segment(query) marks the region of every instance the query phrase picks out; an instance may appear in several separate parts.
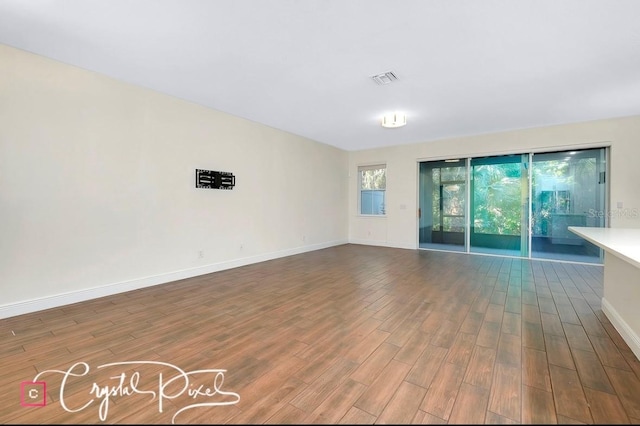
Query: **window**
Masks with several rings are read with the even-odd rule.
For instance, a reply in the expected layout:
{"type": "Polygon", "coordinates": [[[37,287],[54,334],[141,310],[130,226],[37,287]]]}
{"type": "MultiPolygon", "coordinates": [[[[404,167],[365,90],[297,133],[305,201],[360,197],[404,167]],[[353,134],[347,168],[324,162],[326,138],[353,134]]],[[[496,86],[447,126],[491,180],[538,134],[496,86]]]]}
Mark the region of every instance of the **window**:
{"type": "Polygon", "coordinates": [[[360,214],[365,215],[386,215],[386,165],[374,165],[372,166],[363,166],[358,168],[359,182],[359,188],[360,214]]]}

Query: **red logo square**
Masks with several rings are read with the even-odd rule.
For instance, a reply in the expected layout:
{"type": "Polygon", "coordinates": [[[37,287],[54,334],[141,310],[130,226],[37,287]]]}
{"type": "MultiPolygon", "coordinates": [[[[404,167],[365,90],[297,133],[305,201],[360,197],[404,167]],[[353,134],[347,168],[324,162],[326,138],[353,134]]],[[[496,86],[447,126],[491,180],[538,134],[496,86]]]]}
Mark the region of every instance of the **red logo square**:
{"type": "Polygon", "coordinates": [[[21,383],[21,393],[20,402],[22,406],[29,407],[40,407],[46,405],[46,382],[30,382],[26,381],[21,383]]]}

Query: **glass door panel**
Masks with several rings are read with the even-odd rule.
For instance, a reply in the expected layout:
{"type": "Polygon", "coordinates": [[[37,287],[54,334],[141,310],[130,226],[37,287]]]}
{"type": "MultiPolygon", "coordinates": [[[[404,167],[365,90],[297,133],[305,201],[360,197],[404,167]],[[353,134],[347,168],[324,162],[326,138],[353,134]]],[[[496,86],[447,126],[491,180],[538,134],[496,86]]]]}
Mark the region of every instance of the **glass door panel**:
{"type": "Polygon", "coordinates": [[[445,161],[420,162],[419,195],[420,212],[419,225],[419,248],[425,248],[459,251],[465,251],[465,228],[466,168],[464,160],[449,160],[445,161]]]}
{"type": "Polygon", "coordinates": [[[471,159],[471,190],[470,251],[474,252],[518,256],[528,256],[528,155],[524,154],[477,158],[471,159]]]}
{"type": "Polygon", "coordinates": [[[601,251],[598,247],[579,237],[568,230],[568,226],[584,226],[605,227],[604,214],[599,214],[605,210],[605,175],[606,169],[605,148],[534,154],[532,165],[532,257],[595,263],[602,263],[601,251]]]}

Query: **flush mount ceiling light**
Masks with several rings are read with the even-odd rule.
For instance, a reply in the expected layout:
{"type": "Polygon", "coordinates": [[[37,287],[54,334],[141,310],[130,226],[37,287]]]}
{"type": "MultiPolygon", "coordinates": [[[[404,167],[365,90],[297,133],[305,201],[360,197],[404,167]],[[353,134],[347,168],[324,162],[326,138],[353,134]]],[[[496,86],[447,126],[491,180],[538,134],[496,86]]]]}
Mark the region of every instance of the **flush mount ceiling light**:
{"type": "Polygon", "coordinates": [[[401,127],[407,124],[407,119],[406,114],[399,112],[389,113],[384,115],[381,123],[382,127],[389,128],[396,128],[401,127]]]}

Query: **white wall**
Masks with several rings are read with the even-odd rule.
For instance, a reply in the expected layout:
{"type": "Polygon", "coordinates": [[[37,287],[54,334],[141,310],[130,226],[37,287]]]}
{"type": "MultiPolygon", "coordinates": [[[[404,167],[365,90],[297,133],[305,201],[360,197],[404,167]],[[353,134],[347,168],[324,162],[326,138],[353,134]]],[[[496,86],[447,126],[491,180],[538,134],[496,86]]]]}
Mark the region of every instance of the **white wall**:
{"type": "Polygon", "coordinates": [[[426,160],[525,152],[600,146],[611,146],[609,175],[611,208],[609,213],[611,227],[623,227],[640,228],[640,116],[636,116],[575,124],[554,126],[473,136],[353,152],[349,152],[349,242],[417,249],[417,210],[418,188],[417,165],[420,160],[426,160]],[[357,214],[357,169],[359,165],[387,163],[387,216],[383,218],[362,217],[357,214]],[[617,201],[623,202],[623,209],[617,210],[617,201]]]}
{"type": "Polygon", "coordinates": [[[0,318],[232,267],[347,242],[347,152],[310,140],[15,49],[0,44],[0,318]],[[232,191],[195,189],[195,168],[233,172],[236,177],[236,187],[232,191]]]}

